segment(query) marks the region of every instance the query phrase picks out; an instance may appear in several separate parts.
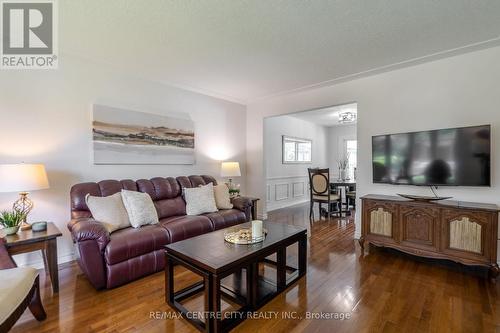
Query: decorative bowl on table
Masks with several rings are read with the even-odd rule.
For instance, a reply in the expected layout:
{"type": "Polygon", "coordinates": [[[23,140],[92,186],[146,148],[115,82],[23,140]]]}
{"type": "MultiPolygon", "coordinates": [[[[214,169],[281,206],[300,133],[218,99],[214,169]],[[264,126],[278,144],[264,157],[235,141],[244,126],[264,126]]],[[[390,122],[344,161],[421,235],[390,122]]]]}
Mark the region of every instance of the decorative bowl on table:
{"type": "Polygon", "coordinates": [[[39,232],[47,230],[47,222],[45,221],[38,221],[40,222],[35,222],[31,225],[33,233],[34,232],[39,232]]]}
{"type": "Polygon", "coordinates": [[[261,237],[252,237],[252,228],[246,228],[237,227],[233,228],[229,228],[224,234],[224,241],[235,244],[253,244],[261,242],[264,240],[267,234],[267,230],[263,228],[263,232],[261,237]]]}

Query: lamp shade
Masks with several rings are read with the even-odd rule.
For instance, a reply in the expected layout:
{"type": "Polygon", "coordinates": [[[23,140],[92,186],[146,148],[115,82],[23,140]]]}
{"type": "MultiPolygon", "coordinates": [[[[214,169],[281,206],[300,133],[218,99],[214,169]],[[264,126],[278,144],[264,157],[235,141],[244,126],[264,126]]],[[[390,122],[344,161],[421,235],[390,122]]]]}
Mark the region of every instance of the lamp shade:
{"type": "Polygon", "coordinates": [[[241,176],[241,173],[240,169],[239,162],[222,162],[221,165],[221,177],[237,177],[241,176]]]}
{"type": "Polygon", "coordinates": [[[0,192],[26,192],[36,190],[46,189],[49,188],[49,184],[44,165],[40,164],[5,164],[0,166],[0,192]]]}

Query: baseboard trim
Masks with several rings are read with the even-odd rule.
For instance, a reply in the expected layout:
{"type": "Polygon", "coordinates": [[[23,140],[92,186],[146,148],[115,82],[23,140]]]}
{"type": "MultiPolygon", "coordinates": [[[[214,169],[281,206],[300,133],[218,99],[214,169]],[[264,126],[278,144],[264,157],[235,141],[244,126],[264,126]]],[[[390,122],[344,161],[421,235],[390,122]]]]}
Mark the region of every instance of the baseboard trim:
{"type": "MultiPolygon", "coordinates": [[[[22,260],[16,260],[16,256],[14,256],[14,260],[18,266],[25,267],[27,266],[32,267],[36,269],[44,269],[44,266],[43,259],[41,258],[37,260],[32,260],[28,261],[22,260]]],[[[59,265],[73,261],[76,259],[74,253],[69,253],[62,255],[58,256],[58,265],[59,265]]]]}
{"type": "Polygon", "coordinates": [[[267,208],[266,213],[271,212],[280,209],[288,208],[289,207],[303,204],[309,202],[309,199],[304,199],[295,201],[287,202],[282,203],[284,204],[278,205],[274,205],[270,207],[269,208],[269,204],[266,208],[267,208]]]}

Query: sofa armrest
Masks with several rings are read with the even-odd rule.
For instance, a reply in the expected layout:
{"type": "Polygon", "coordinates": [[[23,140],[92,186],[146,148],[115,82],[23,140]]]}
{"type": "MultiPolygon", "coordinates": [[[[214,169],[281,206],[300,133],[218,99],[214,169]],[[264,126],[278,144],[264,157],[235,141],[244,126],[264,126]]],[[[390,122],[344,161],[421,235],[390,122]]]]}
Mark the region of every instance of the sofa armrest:
{"type": "Polygon", "coordinates": [[[99,247],[100,251],[104,251],[106,247],[110,240],[110,234],[101,223],[91,218],[72,219],[68,224],[68,228],[72,235],[73,241],[76,243],[85,241],[92,240],[96,241],[99,247]]]}
{"type": "Polygon", "coordinates": [[[239,196],[241,197],[236,197],[231,200],[232,203],[234,208],[239,210],[245,213],[247,221],[251,221],[252,219],[252,214],[253,200],[247,197],[243,197],[239,196]]]}
{"type": "Polygon", "coordinates": [[[106,287],[106,273],[104,257],[104,251],[110,240],[110,234],[101,223],[91,218],[81,218],[72,220],[67,224],[70,231],[75,244],[77,260],[81,268],[93,286],[97,289],[101,289],[106,287]]]}

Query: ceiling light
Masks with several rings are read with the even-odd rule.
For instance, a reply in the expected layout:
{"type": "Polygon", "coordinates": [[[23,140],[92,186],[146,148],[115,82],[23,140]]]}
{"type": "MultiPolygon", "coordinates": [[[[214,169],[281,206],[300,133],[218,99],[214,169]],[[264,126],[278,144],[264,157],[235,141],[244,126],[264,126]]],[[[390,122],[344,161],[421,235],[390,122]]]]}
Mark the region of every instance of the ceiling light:
{"type": "Polygon", "coordinates": [[[349,111],[339,112],[339,123],[343,124],[355,122],[357,118],[357,114],[353,112],[349,111]]]}

